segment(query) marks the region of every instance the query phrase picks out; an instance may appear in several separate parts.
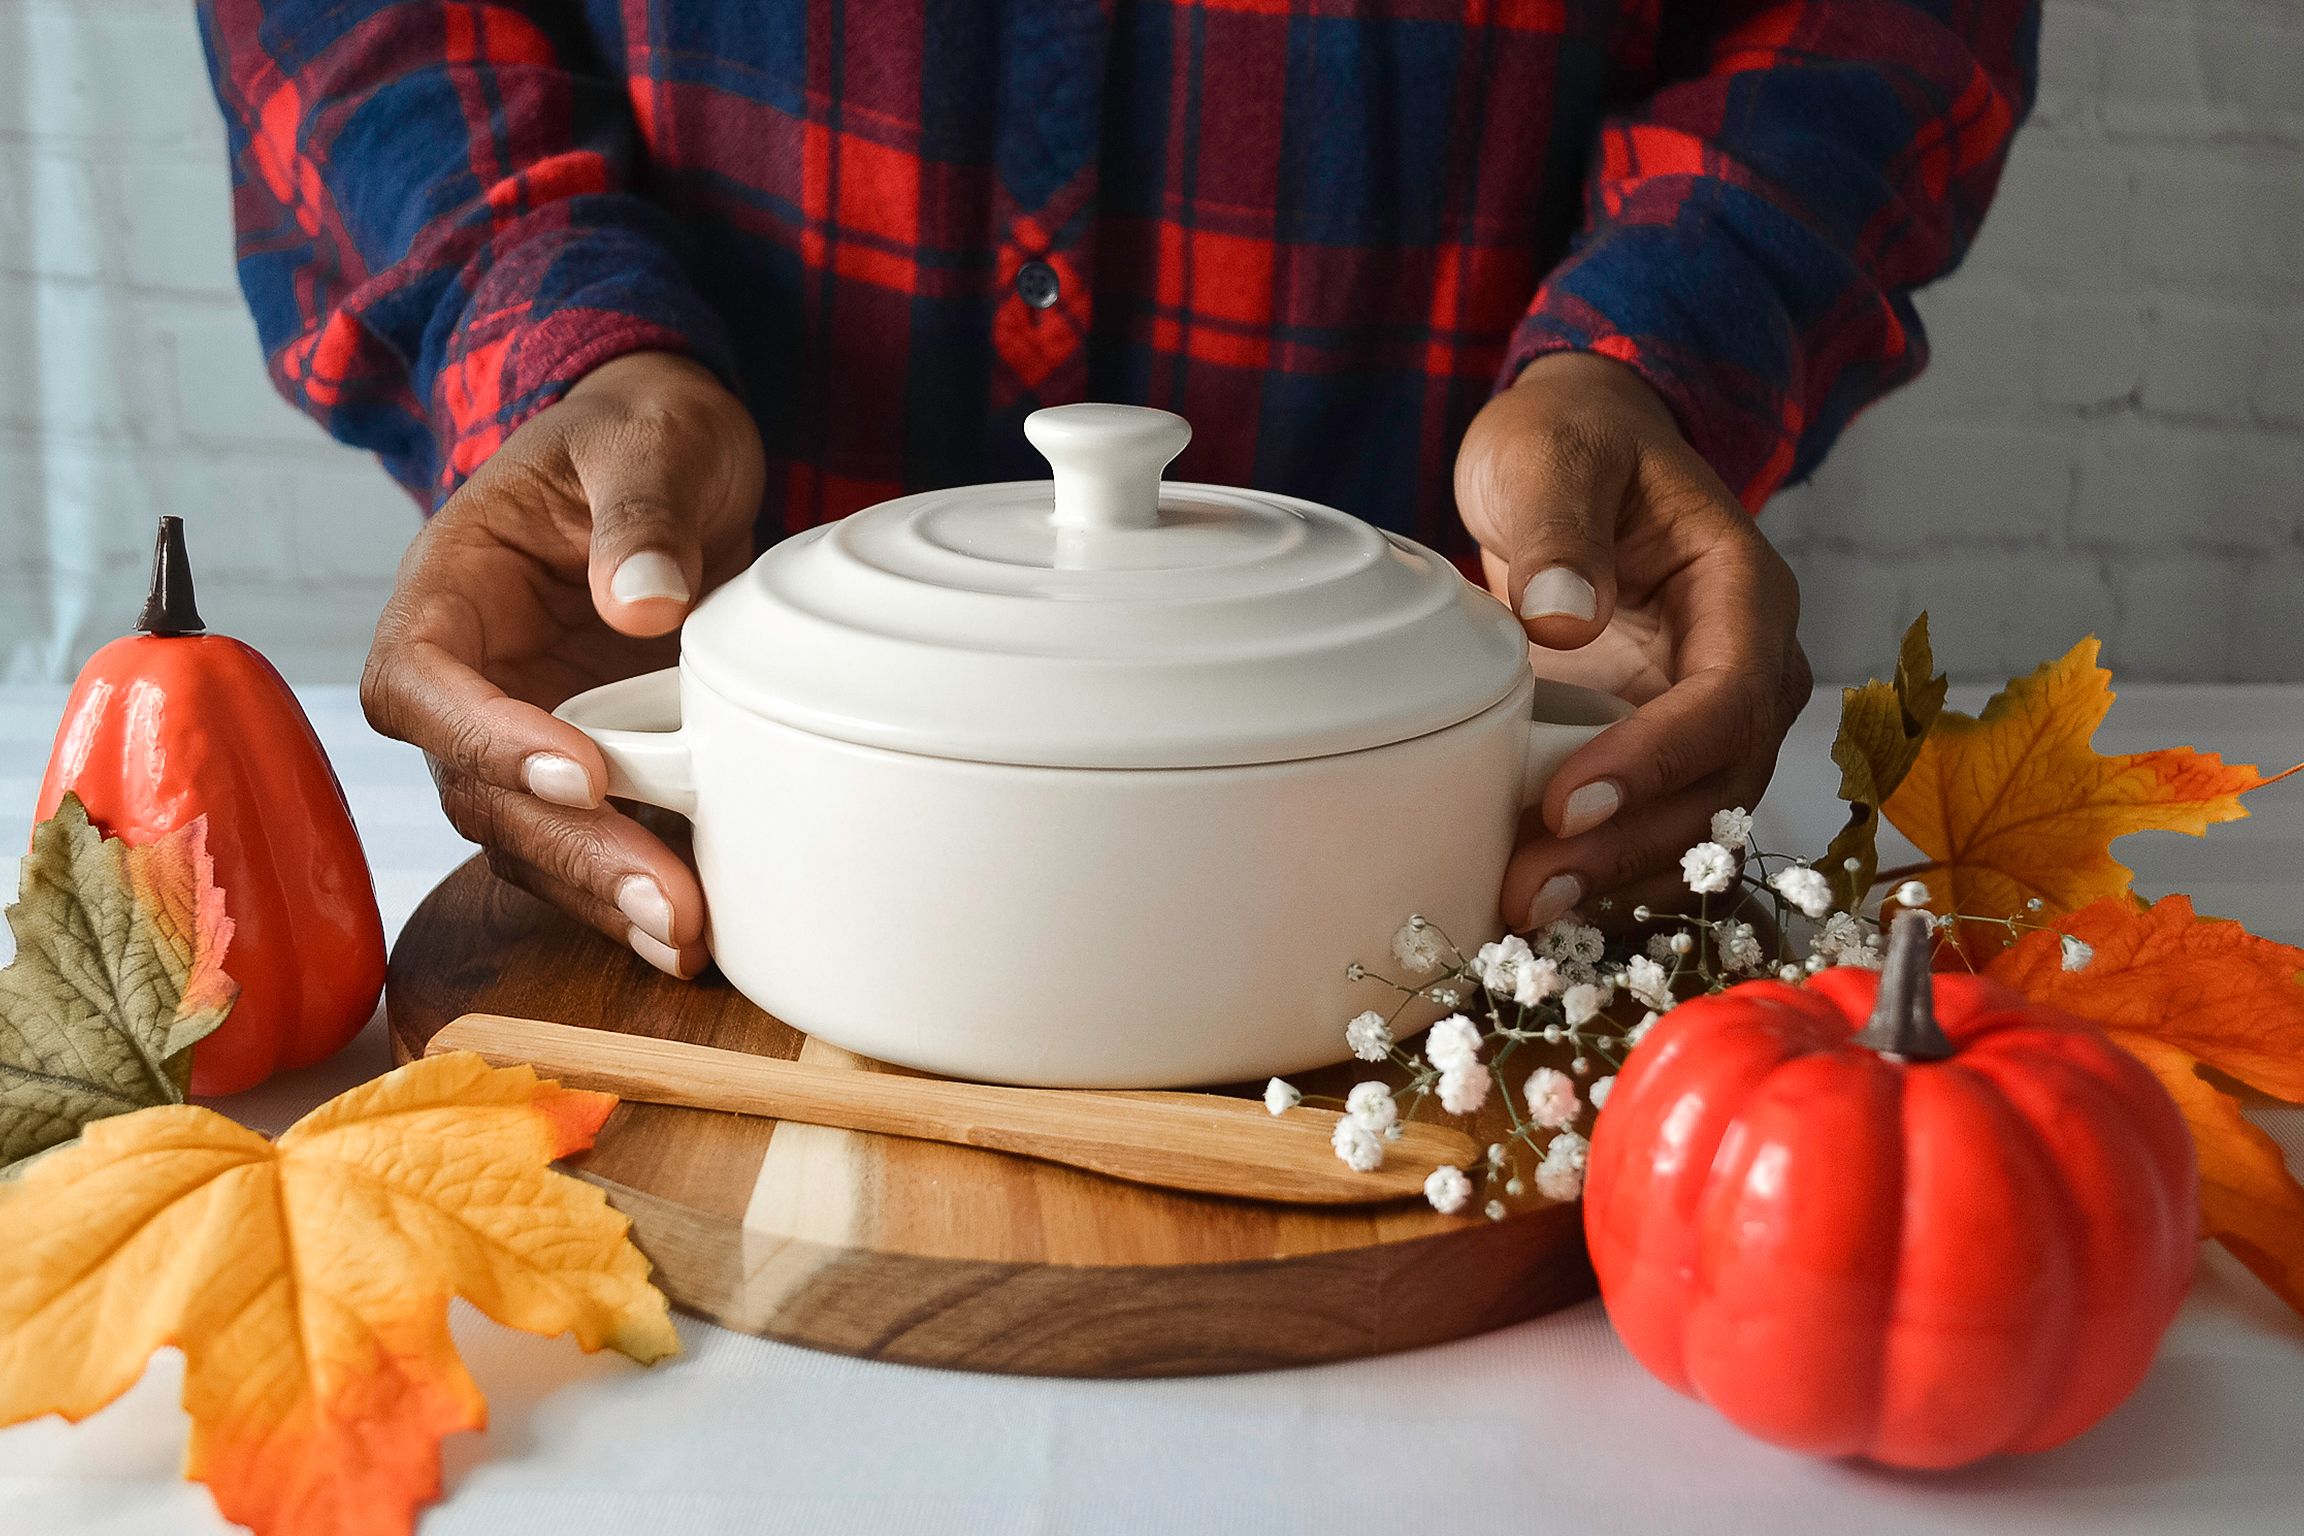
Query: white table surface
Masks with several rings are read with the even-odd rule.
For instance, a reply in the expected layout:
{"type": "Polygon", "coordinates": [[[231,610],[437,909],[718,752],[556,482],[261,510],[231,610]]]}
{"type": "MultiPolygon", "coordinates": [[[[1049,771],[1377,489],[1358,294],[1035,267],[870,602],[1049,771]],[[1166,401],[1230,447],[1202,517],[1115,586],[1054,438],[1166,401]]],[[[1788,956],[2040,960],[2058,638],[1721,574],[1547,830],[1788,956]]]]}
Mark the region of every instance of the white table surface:
{"type": "MultiPolygon", "coordinates": [[[[1755,1442],[1647,1377],[1618,1344],[1597,1302],[1452,1345],[1344,1365],[1201,1380],[1107,1383],[974,1376],[853,1360],[749,1338],[682,1316],[683,1357],[650,1370],[496,1326],[458,1303],[455,1336],[491,1405],[491,1428],[445,1443],[448,1498],[421,1522],[427,1536],[622,1533],[1191,1533],[1608,1532],[1640,1533],[2207,1532],[2304,1532],[2304,1323],[2221,1251],[2207,1248],[2193,1290],[2139,1392],[2101,1425],[2057,1451],[1927,1476],[1800,1458],[1755,1442]]],[[[181,1359],[167,1350],[123,1399],[78,1427],[48,1419],[0,1432],[0,1532],[57,1535],[227,1531],[203,1488],[179,1482],[181,1359]]],[[[2145,894],[2188,890],[2202,911],[2238,918],[2263,935],[2304,943],[2304,775],[2252,797],[2256,817],[2198,838],[2146,833],[2117,845],[2145,894]]],[[[388,933],[468,850],[443,822],[418,753],[369,734],[347,689],[310,689],[302,695],[343,779],[374,867],[388,933]]],[[[2304,758],[2304,688],[2126,688],[2096,746],[2108,752],[2184,743],[2273,769],[2304,758]]],[[[1823,690],[1787,743],[1761,834],[1771,847],[1820,848],[1837,822],[1827,750],[1838,698],[1823,690]]],[[[20,850],[64,690],[0,686],[0,850],[20,850]]],[[[380,1018],[340,1057],[218,1106],[267,1130],[388,1065],[380,1018]]],[[[2254,1111],[2304,1168],[2304,1111],[2254,1111]]],[[[1954,704],[1974,710],[1982,691],[1955,692],[1954,704]]]]}

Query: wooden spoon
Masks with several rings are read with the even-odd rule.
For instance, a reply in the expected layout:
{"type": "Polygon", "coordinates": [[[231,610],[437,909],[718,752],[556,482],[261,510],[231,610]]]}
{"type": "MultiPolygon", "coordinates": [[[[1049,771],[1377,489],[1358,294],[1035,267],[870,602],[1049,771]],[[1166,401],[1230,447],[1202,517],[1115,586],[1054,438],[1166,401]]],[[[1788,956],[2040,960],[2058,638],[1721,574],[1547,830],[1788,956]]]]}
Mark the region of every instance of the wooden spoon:
{"type": "Polygon", "coordinates": [[[1201,1093],[1080,1091],[1008,1087],[815,1066],[686,1043],[474,1012],[452,1021],[430,1039],[426,1056],[468,1049],[496,1066],[526,1064],[567,1086],[609,1092],[625,1098],[988,1148],[1055,1161],[1134,1182],[1247,1198],[1313,1204],[1370,1203],[1420,1194],[1426,1177],[1442,1163],[1469,1169],[1477,1151],[1469,1136],[1437,1124],[1406,1123],[1377,1171],[1355,1173],[1336,1156],[1329,1141],[1338,1113],[1299,1106],[1275,1118],[1257,1101],[1201,1093]]]}

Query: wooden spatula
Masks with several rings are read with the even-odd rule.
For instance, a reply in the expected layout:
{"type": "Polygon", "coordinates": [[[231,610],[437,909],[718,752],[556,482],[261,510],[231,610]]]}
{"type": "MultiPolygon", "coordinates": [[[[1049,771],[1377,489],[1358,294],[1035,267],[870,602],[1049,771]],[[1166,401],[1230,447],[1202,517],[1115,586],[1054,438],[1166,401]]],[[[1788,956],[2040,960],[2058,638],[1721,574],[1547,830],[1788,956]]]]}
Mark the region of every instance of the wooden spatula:
{"type": "Polygon", "coordinates": [[[476,1012],[447,1023],[428,1043],[426,1055],[468,1049],[497,1066],[524,1063],[567,1086],[615,1093],[625,1099],[751,1114],[806,1123],[980,1147],[1045,1159],[1136,1182],[1247,1198],[1327,1205],[1386,1201],[1420,1193],[1427,1176],[1442,1163],[1469,1168],[1477,1150],[1468,1136],[1442,1126],[1410,1122],[1375,1172],[1355,1173],[1336,1157],[1329,1140],[1338,1113],[1299,1107],[1275,1118],[1258,1101],[1187,1092],[1106,1092],[1006,1087],[815,1066],[696,1045],[476,1012]]]}

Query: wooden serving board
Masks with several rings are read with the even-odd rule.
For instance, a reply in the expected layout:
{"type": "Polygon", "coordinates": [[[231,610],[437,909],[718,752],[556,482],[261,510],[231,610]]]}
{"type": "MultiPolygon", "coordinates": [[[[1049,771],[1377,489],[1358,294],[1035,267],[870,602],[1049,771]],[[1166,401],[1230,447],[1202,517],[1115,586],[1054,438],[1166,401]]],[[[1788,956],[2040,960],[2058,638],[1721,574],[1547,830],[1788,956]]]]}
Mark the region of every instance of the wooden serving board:
{"type": "MultiPolygon", "coordinates": [[[[1578,1208],[1525,1195],[1504,1220],[1436,1214],[1419,1200],[1326,1210],[1168,1191],[998,1152],[677,1107],[627,1103],[614,1110],[591,1151],[568,1162],[626,1214],[663,1290],[679,1306],[737,1330],[851,1355],[980,1371],[1110,1377],[1210,1374],[1356,1358],[1453,1339],[1535,1316],[1593,1294],[1578,1208]]],[[[869,1071],[899,1071],[812,1040],[756,1008],[717,976],[679,984],[555,910],[498,880],[475,858],[432,891],[405,927],[391,957],[387,994],[395,1060],[413,1060],[441,1025],[467,1010],[519,1015],[869,1071]]],[[[1296,1079],[1307,1092],[1340,1095],[1374,1069],[1353,1061],[1296,1079]]],[[[1470,1130],[1483,1146],[1503,1129],[1495,1099],[1470,1130]]]]}

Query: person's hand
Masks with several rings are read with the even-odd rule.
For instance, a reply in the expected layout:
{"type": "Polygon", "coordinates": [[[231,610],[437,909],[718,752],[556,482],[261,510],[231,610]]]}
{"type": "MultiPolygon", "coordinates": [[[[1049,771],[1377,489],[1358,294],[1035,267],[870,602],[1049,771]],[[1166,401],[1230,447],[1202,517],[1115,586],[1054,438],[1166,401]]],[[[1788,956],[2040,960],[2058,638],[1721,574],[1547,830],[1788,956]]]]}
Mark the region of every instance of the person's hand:
{"type": "Polygon", "coordinates": [[[1505,919],[1516,929],[1536,928],[1597,897],[1612,896],[1618,915],[1638,903],[1673,910],[1689,899],[1678,870],[1681,852],[1707,838],[1713,811],[1758,803],[1785,733],[1809,697],[1813,678],[1797,637],[1797,580],[1713,471],[1684,440],[1663,400],[1627,365],[1586,353],[1553,353],[1538,359],[1475,417],[1456,462],[1455,491],[1463,519],[1482,547],[1490,588],[1522,616],[1540,674],[1616,692],[1640,708],[1566,760],[1542,798],[1540,827],[1528,816],[1499,898],[1505,919]]]}
{"type": "Polygon", "coordinates": [[[514,432],[432,519],[404,556],[364,671],[360,698],[375,729],[425,749],[451,824],[485,849],[494,872],[586,921],[672,975],[694,976],[705,964],[703,896],[693,871],[659,839],[605,802],[607,764],[591,740],[547,711],[580,690],[673,663],[677,629],[696,598],[746,567],[765,471],[758,433],[746,409],[698,363],[669,353],[633,353],[604,364],[514,432]]]}

